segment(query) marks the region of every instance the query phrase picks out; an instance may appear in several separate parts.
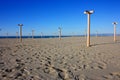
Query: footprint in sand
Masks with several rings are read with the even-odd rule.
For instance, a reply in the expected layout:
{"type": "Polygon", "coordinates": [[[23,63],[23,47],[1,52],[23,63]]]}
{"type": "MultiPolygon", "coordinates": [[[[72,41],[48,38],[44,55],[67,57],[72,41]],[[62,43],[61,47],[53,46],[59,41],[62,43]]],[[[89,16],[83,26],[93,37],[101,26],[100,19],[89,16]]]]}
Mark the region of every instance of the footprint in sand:
{"type": "Polygon", "coordinates": [[[103,62],[94,62],[96,63],[93,62],[91,66],[92,69],[106,69],[107,67],[107,65],[103,62]]]}
{"type": "Polygon", "coordinates": [[[102,77],[108,80],[120,80],[120,72],[111,72],[113,73],[109,73],[109,75],[106,75],[102,77]]]}

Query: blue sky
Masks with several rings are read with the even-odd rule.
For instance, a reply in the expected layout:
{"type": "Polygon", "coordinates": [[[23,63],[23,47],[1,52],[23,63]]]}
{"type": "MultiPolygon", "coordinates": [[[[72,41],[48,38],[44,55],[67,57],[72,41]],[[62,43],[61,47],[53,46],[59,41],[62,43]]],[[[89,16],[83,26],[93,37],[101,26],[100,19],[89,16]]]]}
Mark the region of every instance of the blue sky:
{"type": "Polygon", "coordinates": [[[119,24],[120,20],[120,0],[0,0],[0,29],[1,27],[0,35],[6,35],[7,32],[10,35],[16,35],[16,32],[19,32],[19,26],[18,28],[17,24],[21,23],[24,25],[23,28],[23,35],[26,35],[31,34],[32,30],[35,30],[35,35],[40,35],[41,32],[46,35],[53,35],[53,34],[58,32],[58,27],[62,26],[62,34],[64,35],[73,34],[71,33],[78,34],[84,34],[87,28],[87,15],[84,14],[84,11],[87,10],[92,10],[96,11],[91,15],[91,35],[92,33],[96,33],[97,30],[98,32],[99,33],[113,33],[113,27],[112,22],[116,21],[118,22],[117,29],[117,33],[120,33],[120,28],[119,24]]]}

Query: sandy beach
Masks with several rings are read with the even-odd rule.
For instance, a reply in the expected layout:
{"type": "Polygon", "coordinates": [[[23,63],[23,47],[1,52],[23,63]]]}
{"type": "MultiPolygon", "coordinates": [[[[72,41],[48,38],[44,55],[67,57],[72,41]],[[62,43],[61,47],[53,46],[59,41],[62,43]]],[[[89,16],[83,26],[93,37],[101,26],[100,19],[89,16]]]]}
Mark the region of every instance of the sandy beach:
{"type": "Polygon", "coordinates": [[[0,39],[0,80],[120,80],[120,36],[117,36],[117,41],[115,42],[113,41],[113,37],[91,37],[91,47],[86,47],[86,38],[84,37],[70,37],[62,38],[60,41],[58,38],[40,39],[23,39],[23,43],[20,43],[18,39],[0,39]]]}

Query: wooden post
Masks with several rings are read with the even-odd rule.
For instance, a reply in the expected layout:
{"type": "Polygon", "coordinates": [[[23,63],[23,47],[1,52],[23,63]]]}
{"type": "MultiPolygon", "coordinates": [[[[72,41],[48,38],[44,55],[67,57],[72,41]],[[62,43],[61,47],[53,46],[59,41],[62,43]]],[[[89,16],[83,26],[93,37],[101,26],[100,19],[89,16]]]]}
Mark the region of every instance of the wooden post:
{"type": "Polygon", "coordinates": [[[98,37],[98,31],[96,31],[96,37],[98,37]]]}
{"type": "Polygon", "coordinates": [[[88,22],[87,35],[87,47],[90,47],[90,14],[91,14],[95,11],[92,10],[90,11],[86,11],[83,13],[87,14],[88,18],[88,22]]]}
{"type": "Polygon", "coordinates": [[[6,34],[6,38],[8,38],[8,31],[6,34]]]}
{"type": "Polygon", "coordinates": [[[41,35],[41,39],[43,35],[42,31],[40,35],[41,35]]]}
{"type": "Polygon", "coordinates": [[[114,42],[116,42],[116,23],[114,26],[114,42]]]}
{"type": "Polygon", "coordinates": [[[34,37],[34,30],[32,30],[32,40],[34,37]]]}
{"type": "Polygon", "coordinates": [[[20,39],[22,43],[22,26],[20,26],[20,39]]]}
{"type": "Polygon", "coordinates": [[[87,47],[91,46],[90,45],[90,14],[88,14],[88,23],[87,36],[87,47]]]}
{"type": "Polygon", "coordinates": [[[23,24],[18,24],[18,25],[20,28],[20,42],[22,42],[22,28],[23,24]]]}
{"type": "Polygon", "coordinates": [[[16,39],[17,43],[19,41],[18,37],[19,38],[18,32],[16,32],[16,39]]]}
{"type": "Polygon", "coordinates": [[[18,32],[16,32],[16,38],[18,38],[18,32]]]}
{"type": "Polygon", "coordinates": [[[116,42],[116,28],[117,22],[113,22],[112,24],[114,25],[114,42],[116,42]]]}
{"type": "Polygon", "coordinates": [[[59,40],[61,40],[61,28],[59,26],[58,30],[59,28],[59,40]]]}

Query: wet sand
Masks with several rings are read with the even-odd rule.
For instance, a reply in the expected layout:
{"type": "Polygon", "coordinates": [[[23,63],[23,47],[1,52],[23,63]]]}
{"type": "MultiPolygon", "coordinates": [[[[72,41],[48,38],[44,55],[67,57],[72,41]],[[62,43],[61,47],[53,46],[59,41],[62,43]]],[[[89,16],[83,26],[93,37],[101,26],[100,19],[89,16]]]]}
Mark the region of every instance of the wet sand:
{"type": "Polygon", "coordinates": [[[0,80],[120,80],[120,36],[118,36],[116,42],[113,42],[113,37],[91,37],[91,47],[86,47],[86,38],[84,37],[72,37],[62,38],[62,40],[57,39],[59,38],[43,39],[23,39],[23,42],[21,43],[16,39],[0,39],[0,80]]]}

